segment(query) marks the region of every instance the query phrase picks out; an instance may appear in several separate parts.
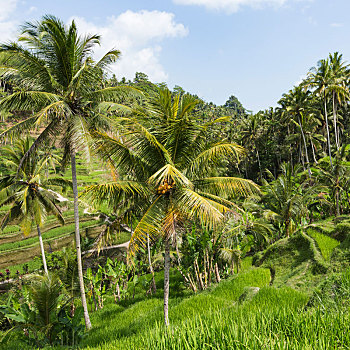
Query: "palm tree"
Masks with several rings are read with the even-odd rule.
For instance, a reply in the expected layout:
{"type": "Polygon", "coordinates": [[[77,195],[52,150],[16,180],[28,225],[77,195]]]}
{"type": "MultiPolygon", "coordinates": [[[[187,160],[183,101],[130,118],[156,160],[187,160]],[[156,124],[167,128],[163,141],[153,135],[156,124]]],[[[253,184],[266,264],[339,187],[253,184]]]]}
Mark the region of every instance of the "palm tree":
{"type": "Polygon", "coordinates": [[[331,166],[333,166],[332,163],[331,145],[328,119],[327,106],[327,96],[329,92],[329,88],[332,83],[333,78],[332,73],[330,66],[329,61],[323,59],[318,62],[318,67],[313,67],[309,72],[307,78],[304,83],[305,86],[314,88],[315,93],[319,95],[323,98],[324,108],[324,113],[326,125],[327,139],[328,146],[328,150],[331,166]]]}
{"type": "Polygon", "coordinates": [[[293,169],[290,164],[282,164],[281,173],[276,180],[271,173],[269,173],[270,177],[274,180],[269,183],[265,179],[264,184],[264,195],[262,199],[266,209],[265,214],[266,217],[273,218],[283,224],[286,236],[289,237],[292,232],[296,224],[300,223],[302,218],[308,216],[308,207],[312,202],[316,200],[316,196],[320,193],[320,186],[310,186],[309,182],[302,181],[300,175],[300,167],[296,165],[293,169]]]}
{"type": "Polygon", "coordinates": [[[347,158],[348,158],[349,145],[344,145],[335,153],[334,162],[334,166],[330,167],[327,158],[321,159],[319,165],[316,170],[317,170],[317,175],[318,181],[328,187],[333,198],[335,205],[335,215],[338,216],[340,215],[341,203],[341,198],[343,193],[348,193],[348,183],[350,176],[350,163],[347,158]]]}
{"type": "Polygon", "coordinates": [[[234,196],[243,196],[260,190],[252,181],[239,178],[219,176],[219,169],[231,158],[241,155],[244,151],[242,147],[224,140],[218,141],[209,141],[210,130],[220,119],[200,126],[191,115],[199,100],[190,95],[172,95],[168,88],[160,88],[158,92],[150,97],[146,108],[134,110],[134,117],[124,119],[124,136],[111,137],[105,134],[97,134],[96,150],[105,160],[112,161],[119,175],[118,179],[112,183],[100,184],[87,188],[85,195],[95,202],[107,201],[111,207],[121,201],[132,197],[144,198],[144,207],[143,214],[134,230],[130,242],[129,255],[134,255],[141,246],[145,246],[148,235],[153,239],[160,238],[164,241],[164,317],[165,325],[169,325],[168,312],[170,256],[171,241],[176,241],[178,230],[187,220],[200,220],[204,226],[211,228],[221,222],[225,213],[238,208],[230,199],[234,196]]]}
{"type": "MultiPolygon", "coordinates": [[[[301,86],[297,86],[287,94],[284,94],[283,97],[284,102],[283,104],[286,109],[287,113],[291,119],[297,126],[300,130],[304,147],[306,161],[308,170],[309,177],[311,180],[312,173],[310,168],[310,164],[309,160],[308,151],[304,130],[304,126],[307,122],[309,116],[312,99],[311,93],[308,91],[303,91],[303,88],[301,86]]],[[[283,103],[280,101],[281,105],[283,103]]]]}
{"type": "Polygon", "coordinates": [[[246,148],[250,147],[255,148],[259,168],[260,176],[260,180],[262,180],[262,170],[260,158],[259,149],[257,144],[257,140],[260,136],[259,134],[262,122],[263,116],[262,112],[248,116],[242,123],[241,137],[243,144],[246,148]]]}
{"type": "Polygon", "coordinates": [[[19,166],[23,165],[24,159],[44,144],[61,135],[61,144],[64,149],[63,160],[63,166],[70,160],[72,177],[74,201],[75,236],[82,305],[84,309],[84,315],[86,327],[91,328],[85,295],[82,267],[79,225],[78,198],[76,167],[76,152],[83,149],[88,154],[87,131],[98,128],[107,129],[110,121],[105,115],[106,111],[112,110],[128,109],[119,104],[122,97],[129,96],[135,89],[120,86],[103,88],[100,82],[108,67],[117,60],[120,54],[119,50],[112,50],[106,53],[98,62],[94,62],[91,56],[95,45],[100,44],[100,36],[96,35],[79,36],[74,20],[68,27],[58,19],[49,15],[45,15],[40,22],[26,23],[23,27],[18,43],[5,44],[1,46],[0,55],[1,66],[0,71],[0,77],[18,87],[18,90],[1,100],[0,109],[4,111],[18,110],[35,112],[29,117],[0,134],[0,139],[4,140],[6,136],[19,136],[23,130],[45,125],[45,127],[26,154],[19,166]]]}
{"type": "Polygon", "coordinates": [[[342,61],[342,55],[337,52],[333,54],[329,54],[329,58],[328,58],[332,75],[332,82],[329,89],[332,94],[333,115],[335,138],[336,145],[338,151],[340,146],[340,135],[339,130],[337,124],[337,107],[344,101],[349,97],[349,90],[346,83],[349,77],[349,66],[342,61]]]}
{"type": "Polygon", "coordinates": [[[48,188],[53,185],[57,186],[65,186],[69,183],[65,179],[57,178],[43,179],[42,173],[48,159],[33,155],[32,157],[26,158],[17,174],[19,164],[25,154],[32,145],[32,141],[28,138],[16,141],[14,146],[3,147],[1,153],[8,172],[0,180],[0,191],[6,199],[0,202],[0,207],[10,205],[9,209],[2,219],[1,224],[1,230],[9,223],[14,222],[19,222],[24,235],[28,235],[31,231],[33,225],[35,225],[37,230],[45,274],[48,273],[42,237],[40,228],[44,221],[46,216],[51,213],[64,225],[64,220],[61,211],[57,205],[58,201],[53,191],[48,188]]]}

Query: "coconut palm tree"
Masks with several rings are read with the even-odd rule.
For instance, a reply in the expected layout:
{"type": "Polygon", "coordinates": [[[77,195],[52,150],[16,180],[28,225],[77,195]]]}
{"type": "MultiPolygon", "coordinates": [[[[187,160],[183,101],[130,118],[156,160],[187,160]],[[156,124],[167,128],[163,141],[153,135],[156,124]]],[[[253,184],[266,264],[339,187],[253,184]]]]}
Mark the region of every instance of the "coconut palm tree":
{"type": "Polygon", "coordinates": [[[311,114],[310,110],[311,106],[312,98],[310,91],[303,91],[302,86],[297,86],[287,94],[283,95],[284,102],[283,104],[290,119],[300,130],[302,138],[302,142],[304,146],[305,158],[306,160],[309,177],[311,180],[312,173],[310,168],[310,164],[309,160],[308,151],[304,130],[304,126],[306,125],[311,114]]]}
{"type": "Polygon", "coordinates": [[[100,43],[100,35],[91,35],[79,36],[74,20],[68,27],[58,19],[49,15],[45,15],[40,22],[26,23],[22,28],[18,43],[3,44],[0,49],[0,77],[18,87],[16,91],[1,100],[0,109],[4,111],[18,110],[27,111],[35,111],[32,115],[0,134],[0,140],[10,136],[18,136],[24,130],[40,126],[46,126],[26,154],[20,166],[29,155],[49,141],[60,136],[62,146],[64,150],[63,158],[63,165],[67,164],[70,159],[72,177],[74,201],[75,236],[79,276],[82,302],[86,327],[91,328],[86,302],[82,269],[79,227],[78,196],[76,170],[76,154],[78,150],[83,150],[86,155],[89,151],[87,139],[88,130],[102,128],[107,129],[110,121],[106,116],[105,112],[112,110],[128,110],[118,103],[136,89],[120,86],[103,88],[101,81],[108,67],[118,59],[120,52],[114,49],[108,52],[96,63],[92,58],[93,48],[100,43]]]}
{"type": "Polygon", "coordinates": [[[124,135],[113,137],[103,134],[96,134],[96,150],[104,159],[113,163],[119,176],[114,182],[87,187],[85,194],[91,200],[97,202],[106,201],[112,207],[121,201],[130,198],[144,198],[144,210],[130,240],[129,255],[133,255],[146,245],[148,235],[153,239],[161,238],[164,243],[164,315],[165,326],[169,324],[168,313],[170,255],[171,242],[176,240],[179,228],[188,220],[200,220],[204,226],[211,228],[221,222],[227,212],[237,210],[237,206],[230,200],[234,197],[259,192],[258,187],[252,181],[233,177],[221,177],[219,169],[231,158],[242,155],[244,151],[242,147],[224,140],[212,141],[210,130],[217,122],[222,122],[221,118],[200,126],[191,114],[199,101],[191,95],[174,95],[166,88],[160,88],[158,92],[150,96],[145,108],[135,110],[133,116],[123,120],[124,135]]]}
{"type": "Polygon", "coordinates": [[[337,120],[337,110],[338,106],[342,104],[349,96],[349,90],[347,85],[347,81],[349,77],[349,65],[344,63],[342,60],[342,55],[337,52],[333,54],[329,54],[328,58],[332,75],[332,82],[329,87],[329,89],[332,95],[333,113],[334,130],[335,134],[335,140],[338,151],[340,147],[340,134],[338,125],[337,120]]]}
{"type": "Polygon", "coordinates": [[[316,174],[318,181],[328,188],[331,196],[335,205],[335,215],[338,216],[341,214],[342,206],[341,201],[343,193],[348,196],[348,184],[350,176],[350,162],[348,162],[350,145],[343,145],[335,154],[334,161],[334,165],[335,166],[331,167],[327,158],[320,159],[320,163],[316,170],[317,172],[316,174]]]}
{"type": "Polygon", "coordinates": [[[242,128],[241,133],[241,137],[243,144],[246,148],[250,147],[255,148],[259,168],[260,176],[260,180],[262,180],[262,170],[260,158],[259,149],[257,144],[257,140],[259,137],[260,130],[263,118],[263,112],[258,112],[260,113],[250,115],[242,122],[241,126],[242,128]]]}
{"type": "Polygon", "coordinates": [[[56,186],[67,186],[69,182],[60,178],[51,178],[47,179],[43,177],[43,171],[48,159],[34,155],[24,161],[18,173],[18,167],[24,155],[32,145],[33,141],[28,137],[25,139],[16,141],[13,147],[6,146],[1,149],[1,155],[7,169],[6,173],[0,180],[0,195],[5,199],[0,202],[0,207],[10,204],[10,208],[1,220],[1,230],[8,224],[15,222],[19,223],[24,235],[28,235],[31,231],[33,225],[36,227],[38,235],[44,269],[45,273],[48,273],[42,237],[40,228],[44,222],[47,215],[52,213],[64,225],[64,220],[60,209],[57,205],[58,201],[53,190],[49,187],[56,186]]]}
{"type": "Polygon", "coordinates": [[[332,71],[328,60],[322,60],[318,61],[318,68],[314,67],[310,70],[306,79],[303,84],[307,87],[313,88],[315,93],[319,95],[323,99],[324,107],[324,115],[325,119],[327,136],[328,150],[331,166],[333,166],[332,163],[331,145],[329,128],[327,108],[327,97],[330,91],[329,88],[333,80],[332,71]]]}
{"type": "Polygon", "coordinates": [[[321,191],[321,187],[317,185],[311,186],[309,181],[303,181],[300,170],[300,166],[295,166],[294,168],[289,164],[283,163],[281,169],[282,172],[276,180],[269,171],[270,178],[274,181],[268,182],[264,179],[264,195],[262,199],[266,209],[264,213],[265,217],[273,219],[280,222],[284,227],[285,234],[288,238],[293,233],[296,225],[301,223],[301,219],[308,216],[308,208],[310,204],[318,200],[317,196],[321,191]]]}

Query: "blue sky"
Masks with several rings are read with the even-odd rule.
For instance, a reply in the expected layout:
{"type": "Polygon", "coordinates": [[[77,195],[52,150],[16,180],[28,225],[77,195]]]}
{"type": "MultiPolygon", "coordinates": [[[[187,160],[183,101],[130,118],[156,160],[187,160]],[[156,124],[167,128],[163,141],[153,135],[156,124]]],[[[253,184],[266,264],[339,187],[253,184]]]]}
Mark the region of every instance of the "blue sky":
{"type": "Polygon", "coordinates": [[[123,76],[132,79],[136,71],[141,71],[149,75],[151,80],[157,82],[167,82],[170,89],[179,84],[185,89],[217,104],[222,104],[234,93],[246,108],[255,111],[275,105],[282,94],[298,83],[312,66],[316,65],[318,60],[327,56],[329,52],[340,51],[346,60],[350,60],[350,22],[348,18],[350,11],[350,0],[151,0],[49,1],[0,0],[0,41],[7,41],[15,38],[19,25],[25,21],[39,20],[43,14],[52,14],[67,22],[74,18],[82,32],[98,33],[102,35],[102,47],[96,50],[96,57],[114,46],[122,51],[122,58],[113,68],[119,78],[123,76]]]}

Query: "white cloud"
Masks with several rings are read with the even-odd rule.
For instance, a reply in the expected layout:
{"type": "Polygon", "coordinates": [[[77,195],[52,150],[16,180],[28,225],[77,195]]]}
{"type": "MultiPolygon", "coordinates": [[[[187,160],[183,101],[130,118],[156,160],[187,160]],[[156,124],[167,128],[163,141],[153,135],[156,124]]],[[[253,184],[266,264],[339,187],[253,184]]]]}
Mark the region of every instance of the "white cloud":
{"type": "Polygon", "coordinates": [[[161,42],[167,38],[173,38],[186,36],[188,31],[183,24],[174,22],[174,14],[166,12],[144,10],[137,12],[128,10],[117,17],[113,16],[108,18],[104,26],[97,26],[81,17],[73,17],[80,33],[100,34],[102,39],[102,45],[95,50],[96,58],[100,58],[105,52],[113,48],[120,50],[122,54],[121,59],[115,64],[113,69],[119,79],[124,76],[130,79],[134,77],[135,72],[140,71],[145,73],[154,81],[160,82],[167,80],[167,75],[159,60],[159,56],[162,49],[161,42]]]}
{"type": "Polygon", "coordinates": [[[344,24],[342,23],[331,23],[330,26],[336,28],[340,28],[344,26],[344,24]]]}
{"type": "Polygon", "coordinates": [[[245,6],[249,6],[255,8],[260,8],[266,5],[271,6],[281,6],[285,4],[288,0],[173,0],[174,3],[184,5],[200,5],[205,7],[210,10],[222,10],[231,13],[237,12],[241,7],[245,6]]]}
{"type": "Polygon", "coordinates": [[[11,16],[16,9],[17,4],[19,0],[0,0],[0,40],[1,42],[6,41],[10,39],[14,39],[14,35],[17,28],[18,23],[11,18],[11,16]]]}
{"type": "Polygon", "coordinates": [[[17,5],[18,0],[0,0],[0,10],[1,8],[0,15],[0,20],[1,22],[7,19],[8,19],[9,15],[14,11],[17,5]]]}

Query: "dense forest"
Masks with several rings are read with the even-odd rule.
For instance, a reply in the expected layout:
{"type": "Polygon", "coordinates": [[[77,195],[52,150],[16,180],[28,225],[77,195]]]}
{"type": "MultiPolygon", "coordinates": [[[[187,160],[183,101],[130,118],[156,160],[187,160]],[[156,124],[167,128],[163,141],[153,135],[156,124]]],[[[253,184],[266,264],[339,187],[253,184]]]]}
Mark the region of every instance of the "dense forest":
{"type": "Polygon", "coordinates": [[[118,64],[119,50],[110,50],[98,61],[93,60],[93,50],[100,40],[99,35],[80,36],[74,22],[67,26],[54,16],[44,16],[40,22],[23,24],[18,41],[0,45],[1,98],[0,103],[0,289],[0,344],[4,349],[63,348],[119,349],[350,349],[349,307],[350,295],[350,124],[350,66],[339,52],[330,53],[307,72],[303,81],[282,96],[277,107],[253,113],[244,108],[236,96],[230,96],[222,107],[208,102],[176,85],[172,90],[164,83],[152,83],[146,74],[138,72],[132,81],[110,74],[112,64],[118,64]]]}

